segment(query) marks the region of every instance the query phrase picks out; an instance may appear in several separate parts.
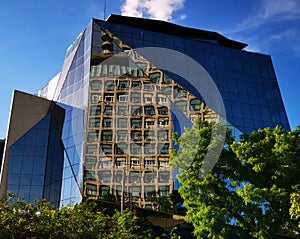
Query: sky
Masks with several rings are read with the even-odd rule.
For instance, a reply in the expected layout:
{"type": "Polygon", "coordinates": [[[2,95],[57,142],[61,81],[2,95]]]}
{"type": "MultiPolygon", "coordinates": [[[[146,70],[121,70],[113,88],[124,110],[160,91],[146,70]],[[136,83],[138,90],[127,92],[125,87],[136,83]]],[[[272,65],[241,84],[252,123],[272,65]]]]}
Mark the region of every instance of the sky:
{"type": "Polygon", "coordinates": [[[113,14],[158,19],[171,22],[179,25],[218,32],[231,39],[243,42],[248,44],[247,50],[271,55],[285,107],[292,130],[300,123],[300,58],[300,0],[254,0],[250,1],[230,0],[216,0],[212,1],[196,0],[105,0],[89,0],[45,0],[41,1],[33,0],[11,0],[0,2],[0,100],[1,104],[0,117],[0,138],[5,138],[7,129],[12,93],[15,89],[34,94],[41,88],[61,70],[65,54],[68,47],[89,22],[91,18],[104,19],[113,14]]]}

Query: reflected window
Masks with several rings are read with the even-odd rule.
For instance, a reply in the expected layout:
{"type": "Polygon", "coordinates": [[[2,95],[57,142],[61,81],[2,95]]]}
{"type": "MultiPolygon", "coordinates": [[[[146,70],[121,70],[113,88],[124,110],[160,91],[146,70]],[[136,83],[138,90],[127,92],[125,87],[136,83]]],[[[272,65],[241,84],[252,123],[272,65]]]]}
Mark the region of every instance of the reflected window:
{"type": "Polygon", "coordinates": [[[92,81],[91,82],[91,90],[100,91],[102,88],[102,82],[98,80],[94,80],[92,81]]]}
{"type": "Polygon", "coordinates": [[[90,109],[90,116],[96,116],[100,115],[101,111],[101,106],[99,105],[95,106],[91,106],[90,109]]]}
{"type": "Polygon", "coordinates": [[[160,154],[168,154],[169,152],[169,144],[158,144],[158,150],[160,154]]]}
{"type": "Polygon", "coordinates": [[[91,118],[89,121],[89,127],[92,128],[99,128],[100,126],[100,118],[91,118]]]}
{"type": "Polygon", "coordinates": [[[160,79],[160,74],[161,76],[160,72],[154,72],[156,73],[151,73],[150,72],[149,77],[152,83],[159,83],[160,79]]]}
{"type": "Polygon", "coordinates": [[[133,154],[141,154],[142,152],[142,146],[139,144],[131,144],[130,147],[130,153],[133,154]]]}
{"type": "Polygon", "coordinates": [[[105,154],[111,154],[112,152],[112,145],[110,144],[102,144],[101,147],[102,152],[105,154]]]}
{"type": "Polygon", "coordinates": [[[131,109],[131,115],[135,116],[136,115],[141,115],[142,113],[142,107],[140,106],[132,106],[131,109]]]}
{"type": "Polygon", "coordinates": [[[87,145],[86,149],[86,153],[89,154],[96,154],[97,152],[97,145],[95,144],[91,145],[87,145]]]}
{"type": "Polygon", "coordinates": [[[111,178],[111,171],[100,171],[98,174],[99,180],[103,182],[110,182],[111,178]]]}
{"type": "Polygon", "coordinates": [[[105,81],[105,90],[108,91],[114,91],[114,81],[105,81]]]}
{"type": "Polygon", "coordinates": [[[123,143],[118,143],[120,144],[116,144],[116,154],[126,154],[127,152],[127,144],[123,143]]]}
{"type": "Polygon", "coordinates": [[[158,172],[158,182],[169,182],[170,178],[170,172],[166,171],[161,171],[163,172],[158,172]]]}
{"type": "Polygon", "coordinates": [[[169,186],[160,186],[159,189],[159,196],[169,196],[170,194],[169,190],[169,186]]]}
{"type": "Polygon", "coordinates": [[[190,110],[192,110],[197,111],[195,110],[200,110],[201,106],[201,101],[198,99],[192,99],[190,102],[190,110]]]}
{"type": "Polygon", "coordinates": [[[127,128],[128,124],[127,123],[127,118],[119,118],[118,121],[118,127],[121,128],[127,128]]]}
{"type": "Polygon", "coordinates": [[[118,106],[118,115],[127,115],[127,106],[118,106]]]}
{"type": "Polygon", "coordinates": [[[87,196],[92,197],[96,196],[97,194],[97,186],[92,184],[87,184],[86,188],[86,192],[87,196]]]}
{"type": "Polygon", "coordinates": [[[131,102],[136,103],[140,103],[141,101],[141,94],[139,93],[131,93],[131,99],[130,97],[131,102]]]}
{"type": "Polygon", "coordinates": [[[138,118],[140,119],[131,119],[131,128],[141,128],[142,126],[142,119],[138,118]]]}
{"type": "Polygon", "coordinates": [[[106,131],[102,131],[102,135],[101,139],[104,141],[111,141],[112,139],[113,134],[112,130],[104,130],[106,131]]]}
{"type": "Polygon", "coordinates": [[[118,130],[117,133],[117,139],[120,141],[127,140],[127,131],[122,130],[118,130]]]}
{"type": "Polygon", "coordinates": [[[103,121],[103,127],[108,128],[112,127],[112,119],[110,118],[104,118],[103,121]]]}

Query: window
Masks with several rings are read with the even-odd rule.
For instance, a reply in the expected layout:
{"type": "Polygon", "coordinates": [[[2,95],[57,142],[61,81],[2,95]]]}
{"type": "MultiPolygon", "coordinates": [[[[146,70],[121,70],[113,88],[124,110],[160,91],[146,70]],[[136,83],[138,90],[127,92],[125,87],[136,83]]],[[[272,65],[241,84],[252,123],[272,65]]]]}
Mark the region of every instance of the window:
{"type": "Polygon", "coordinates": [[[105,182],[110,182],[111,178],[111,171],[100,171],[99,173],[98,171],[98,176],[100,181],[105,182]]]}
{"type": "Polygon", "coordinates": [[[102,135],[101,139],[104,141],[111,141],[112,139],[113,134],[111,130],[104,130],[106,131],[102,131],[102,135]]]}
{"type": "Polygon", "coordinates": [[[149,77],[152,83],[159,83],[160,79],[160,74],[161,76],[160,72],[154,72],[156,73],[151,73],[150,72],[149,77]]]}
{"type": "Polygon", "coordinates": [[[127,128],[127,118],[119,118],[118,121],[118,127],[121,128],[127,128]]]}
{"type": "Polygon", "coordinates": [[[155,138],[155,132],[153,131],[144,131],[144,139],[148,141],[152,141],[153,140],[154,142],[155,138]]]}
{"type": "Polygon", "coordinates": [[[159,131],[158,133],[158,137],[159,141],[168,141],[168,131],[159,131]]]}
{"type": "Polygon", "coordinates": [[[197,111],[195,110],[200,110],[201,106],[201,101],[198,99],[192,99],[190,102],[190,110],[192,110],[197,111]]]}
{"type": "Polygon", "coordinates": [[[158,114],[163,115],[168,115],[168,108],[166,107],[161,107],[159,108],[158,109],[158,114]]]}
{"type": "Polygon", "coordinates": [[[128,95],[119,95],[119,102],[127,102],[128,100],[128,95]]]}
{"type": "Polygon", "coordinates": [[[167,103],[167,98],[165,97],[158,97],[157,100],[158,104],[162,104],[167,103]]]}
{"type": "Polygon", "coordinates": [[[111,154],[112,152],[112,145],[110,144],[102,144],[101,147],[102,152],[105,154],[111,154]]]}
{"type": "Polygon", "coordinates": [[[172,83],[172,80],[168,75],[164,74],[163,81],[163,83],[169,84],[172,83]]]}
{"type": "Polygon", "coordinates": [[[105,196],[103,195],[109,194],[110,190],[110,188],[109,187],[105,185],[101,185],[100,188],[100,196],[105,196]]]}
{"type": "Polygon", "coordinates": [[[113,106],[105,106],[104,110],[104,114],[108,115],[112,115],[113,110],[113,106]]]}
{"type": "Polygon", "coordinates": [[[126,166],[126,162],[125,158],[123,159],[124,158],[120,159],[117,158],[116,165],[119,167],[125,167],[126,166]]]}
{"type": "Polygon", "coordinates": [[[130,187],[130,189],[129,189],[133,198],[136,200],[141,196],[141,188],[139,187],[130,187]]]}
{"type": "Polygon", "coordinates": [[[136,103],[140,103],[141,101],[141,97],[140,93],[131,93],[131,99],[130,97],[131,102],[136,103]]]}
{"type": "Polygon", "coordinates": [[[92,184],[87,184],[86,187],[86,192],[87,196],[92,197],[97,195],[97,186],[92,184]]]}
{"type": "Polygon", "coordinates": [[[144,103],[150,104],[151,102],[152,104],[152,95],[150,94],[145,94],[144,97],[144,103]]]}
{"type": "Polygon", "coordinates": [[[170,172],[166,171],[161,171],[163,172],[158,172],[158,181],[159,183],[164,182],[169,182],[170,178],[170,172]]]}
{"type": "Polygon", "coordinates": [[[84,177],[85,175],[85,180],[94,181],[96,180],[96,176],[95,172],[91,171],[86,171],[84,177]]]}
{"type": "Polygon", "coordinates": [[[166,196],[164,197],[169,196],[170,192],[169,191],[169,186],[160,186],[159,189],[159,196],[166,196]]]}
{"type": "Polygon", "coordinates": [[[117,171],[115,177],[115,181],[118,182],[122,182],[123,174],[123,172],[121,171],[117,171]]]}
{"type": "Polygon", "coordinates": [[[154,106],[146,106],[145,105],[144,110],[145,115],[151,115],[149,116],[155,115],[155,110],[154,106]]]}
{"type": "Polygon", "coordinates": [[[92,94],[91,96],[91,100],[92,104],[96,104],[101,102],[102,101],[102,97],[101,94],[92,94]]]}
{"type": "Polygon", "coordinates": [[[144,83],[144,89],[149,91],[152,90],[150,91],[154,90],[154,87],[152,83],[144,83]]]}
{"type": "Polygon", "coordinates": [[[175,103],[176,107],[181,111],[186,111],[187,109],[187,102],[185,101],[179,101],[175,103]]]}
{"type": "Polygon", "coordinates": [[[158,119],[159,123],[159,127],[162,127],[170,125],[169,124],[169,118],[160,118],[158,119]]]}
{"type": "Polygon", "coordinates": [[[102,88],[102,82],[98,80],[94,80],[92,81],[91,82],[91,90],[100,91],[102,88]]]}
{"type": "Polygon", "coordinates": [[[179,98],[183,97],[183,98],[187,96],[187,91],[185,89],[177,88],[177,87],[173,90],[175,90],[176,97],[179,98]]]}
{"type": "Polygon", "coordinates": [[[97,159],[95,156],[86,156],[85,163],[84,167],[85,166],[87,169],[92,169],[96,167],[97,159]]]}
{"type": "Polygon", "coordinates": [[[140,160],[131,160],[130,163],[130,167],[133,167],[140,166],[140,160]]]}
{"type": "Polygon", "coordinates": [[[88,134],[87,141],[90,142],[94,142],[98,140],[98,132],[88,132],[88,134]]]}
{"type": "Polygon", "coordinates": [[[118,115],[127,115],[127,106],[118,106],[118,115]]]}
{"type": "Polygon", "coordinates": [[[141,115],[142,113],[142,107],[140,106],[132,106],[131,111],[131,115],[134,115],[132,116],[137,115],[141,115]]]}
{"type": "Polygon", "coordinates": [[[158,158],[159,162],[159,167],[169,167],[169,158],[167,157],[160,157],[158,158]]]}
{"type": "Polygon", "coordinates": [[[155,145],[156,144],[145,144],[144,149],[145,154],[155,154],[155,150],[156,152],[155,147],[156,149],[155,145]]]}
{"type": "Polygon", "coordinates": [[[126,140],[127,140],[127,131],[120,130],[118,131],[117,132],[117,140],[121,141],[126,140]]]}
{"type": "Polygon", "coordinates": [[[161,154],[168,154],[169,152],[169,144],[158,144],[158,152],[161,154]]]}
{"type": "Polygon", "coordinates": [[[130,153],[133,154],[141,154],[142,152],[142,146],[139,144],[131,144],[130,147],[130,153]]]}
{"type": "Polygon", "coordinates": [[[146,119],[145,122],[145,126],[146,128],[154,126],[154,120],[152,119],[146,119]]]}
{"type": "Polygon", "coordinates": [[[144,182],[147,183],[154,183],[155,181],[156,176],[156,172],[145,172],[144,177],[144,182]]]}
{"type": "Polygon", "coordinates": [[[155,163],[155,160],[145,160],[144,167],[147,168],[154,167],[155,163]]]}
{"type": "Polygon", "coordinates": [[[105,168],[113,166],[112,165],[112,161],[110,160],[106,160],[101,162],[102,168],[105,168]]]}
{"type": "Polygon", "coordinates": [[[130,172],[129,175],[129,179],[130,183],[138,183],[142,180],[139,179],[141,179],[140,174],[139,172],[130,172]]]}
{"type": "Polygon", "coordinates": [[[103,121],[103,127],[107,128],[112,127],[112,119],[110,118],[104,118],[103,121]]]}
{"type": "Polygon", "coordinates": [[[91,118],[90,121],[89,126],[90,124],[90,128],[99,128],[100,126],[100,118],[91,118]]]}
{"type": "Polygon", "coordinates": [[[113,102],[114,96],[110,95],[106,95],[105,98],[105,102],[108,103],[113,102]]]}
{"type": "Polygon", "coordinates": [[[141,89],[141,82],[139,81],[132,81],[132,88],[137,89],[141,89]]]}
{"type": "Polygon", "coordinates": [[[97,145],[95,144],[91,144],[93,145],[87,145],[86,149],[86,153],[89,154],[96,154],[97,152],[97,145]]]}
{"type": "Polygon", "coordinates": [[[95,106],[91,106],[90,109],[90,113],[89,111],[90,115],[91,116],[96,116],[100,115],[101,111],[101,106],[99,105],[95,106]]]}
{"type": "Polygon", "coordinates": [[[131,119],[131,128],[141,128],[142,126],[142,119],[131,119]]]}
{"type": "Polygon", "coordinates": [[[127,144],[123,143],[119,143],[121,144],[116,144],[116,152],[114,153],[119,154],[126,154],[127,152],[127,144]]]}
{"type": "Polygon", "coordinates": [[[114,81],[105,81],[105,90],[108,91],[114,91],[114,81]]]}
{"type": "Polygon", "coordinates": [[[155,197],[156,195],[155,186],[145,186],[144,189],[144,197],[147,198],[155,197]]]}
{"type": "Polygon", "coordinates": [[[118,89],[121,90],[128,89],[128,81],[121,81],[120,80],[118,89]]]}
{"type": "Polygon", "coordinates": [[[140,131],[132,131],[131,134],[131,139],[134,141],[138,141],[142,140],[142,132],[140,131]]]}
{"type": "Polygon", "coordinates": [[[173,97],[172,96],[172,87],[165,87],[161,90],[163,90],[163,94],[167,96],[169,98],[173,97]]]}

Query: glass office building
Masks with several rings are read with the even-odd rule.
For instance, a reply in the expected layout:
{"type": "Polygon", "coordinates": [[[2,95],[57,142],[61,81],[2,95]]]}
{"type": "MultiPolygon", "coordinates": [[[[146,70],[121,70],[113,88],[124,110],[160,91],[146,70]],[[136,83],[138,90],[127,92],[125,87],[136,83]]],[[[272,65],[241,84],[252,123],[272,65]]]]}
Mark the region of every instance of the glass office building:
{"type": "Polygon", "coordinates": [[[289,125],[270,56],[242,50],[248,45],[227,38],[215,32],[189,28],[161,21],[112,15],[105,21],[93,19],[67,50],[65,60],[60,73],[41,89],[38,97],[15,91],[7,139],[6,148],[1,173],[1,194],[11,191],[31,202],[35,198],[44,197],[57,207],[71,202],[75,203],[87,198],[102,198],[109,193],[119,197],[124,192],[125,197],[132,198],[136,206],[155,209],[152,198],[159,196],[168,196],[176,186],[174,173],[169,163],[173,132],[182,133],[184,127],[189,127],[196,116],[204,120],[224,120],[236,134],[243,132],[248,133],[259,128],[281,126],[289,131],[289,125]],[[29,118],[25,125],[20,121],[19,114],[29,118]],[[209,85],[202,78],[212,79],[213,84],[209,85]],[[215,95],[214,87],[219,90],[215,95]]]}

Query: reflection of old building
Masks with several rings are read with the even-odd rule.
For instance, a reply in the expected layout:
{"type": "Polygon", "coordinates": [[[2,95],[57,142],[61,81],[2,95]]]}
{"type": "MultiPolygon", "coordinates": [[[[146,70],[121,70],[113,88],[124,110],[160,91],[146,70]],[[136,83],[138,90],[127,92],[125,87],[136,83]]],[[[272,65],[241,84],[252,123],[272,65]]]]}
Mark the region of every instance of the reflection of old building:
{"type": "MultiPolygon", "coordinates": [[[[7,139],[7,144],[1,176],[1,193],[10,190],[20,196],[25,195],[26,200],[31,201],[36,197],[45,197],[56,205],[64,205],[70,202],[80,202],[84,197],[100,198],[109,193],[120,196],[123,190],[127,196],[131,193],[133,199],[139,207],[153,208],[150,197],[161,196],[168,196],[174,188],[175,177],[169,163],[173,132],[181,132],[182,127],[189,126],[196,116],[209,121],[219,119],[218,112],[207,105],[189,81],[184,81],[174,74],[157,68],[155,60],[149,60],[147,55],[142,55],[133,49],[140,47],[163,47],[181,52],[191,57],[204,67],[214,80],[224,101],[228,123],[235,132],[249,132],[262,127],[280,125],[289,130],[289,127],[272,64],[269,56],[243,51],[245,44],[227,39],[217,33],[187,28],[164,22],[111,15],[107,21],[93,20],[68,49],[61,72],[48,83],[39,93],[40,98],[21,93],[16,93],[12,111],[7,139]],[[28,115],[28,124],[25,129],[15,133],[13,126],[24,127],[17,114],[28,115]],[[44,109],[42,115],[39,110],[22,111],[22,100],[31,98],[31,102],[23,100],[23,103],[44,109]],[[30,138],[39,137],[41,129],[48,140],[36,141],[35,146],[30,144],[30,138]],[[37,156],[37,147],[43,147],[45,153],[37,156]],[[40,157],[39,172],[35,167],[36,157],[40,157]],[[29,146],[34,146],[32,151],[28,152],[29,146]],[[16,165],[21,165],[16,171],[16,165]],[[35,176],[40,176],[39,182],[35,176]],[[50,140],[59,140],[54,143],[50,140]]],[[[174,59],[174,65],[181,68],[180,59],[174,59]]]]}

